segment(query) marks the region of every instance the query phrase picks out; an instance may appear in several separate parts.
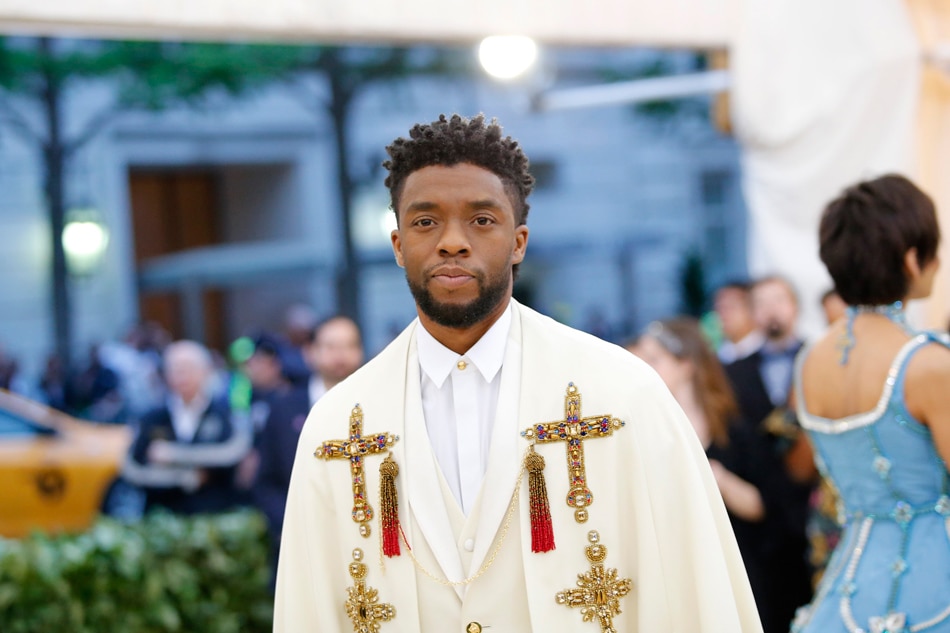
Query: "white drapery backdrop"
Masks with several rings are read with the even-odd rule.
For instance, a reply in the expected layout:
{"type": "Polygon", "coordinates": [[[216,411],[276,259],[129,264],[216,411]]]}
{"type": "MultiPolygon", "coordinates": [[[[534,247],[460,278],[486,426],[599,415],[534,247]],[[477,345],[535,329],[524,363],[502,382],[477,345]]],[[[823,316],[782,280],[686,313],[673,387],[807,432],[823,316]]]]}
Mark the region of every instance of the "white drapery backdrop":
{"type": "Polygon", "coordinates": [[[752,276],[775,273],[791,278],[800,295],[804,334],[819,332],[823,326],[819,298],[832,285],[818,257],[817,225],[824,206],[848,184],[891,171],[913,176],[915,165],[914,133],[919,101],[921,53],[916,34],[904,4],[896,0],[773,0],[746,4],[732,54],[733,89],[731,95],[733,125],[743,148],[743,189],[750,213],[749,263],[752,276]]]}

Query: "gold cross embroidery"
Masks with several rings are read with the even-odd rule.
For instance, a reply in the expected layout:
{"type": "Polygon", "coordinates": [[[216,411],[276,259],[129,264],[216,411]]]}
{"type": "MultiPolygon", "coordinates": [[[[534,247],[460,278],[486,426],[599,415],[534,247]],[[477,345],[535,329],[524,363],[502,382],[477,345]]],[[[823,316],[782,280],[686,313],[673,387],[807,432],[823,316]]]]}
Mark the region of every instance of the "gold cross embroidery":
{"type": "Polygon", "coordinates": [[[602,633],[617,633],[613,626],[613,617],[621,613],[620,599],[631,591],[632,583],[630,579],[618,578],[618,570],[604,567],[603,562],[607,555],[607,548],[599,543],[599,533],[592,530],[588,535],[590,544],[586,549],[586,555],[592,567],[588,573],[578,574],[577,588],[558,592],[555,597],[556,603],[573,608],[580,607],[584,623],[597,619],[600,625],[602,633]]]}
{"type": "Polygon", "coordinates": [[[565,420],[546,423],[540,423],[523,431],[522,436],[537,443],[542,443],[563,441],[567,443],[567,458],[570,487],[566,500],[567,505],[575,509],[575,518],[578,523],[586,522],[588,518],[587,507],[593,503],[594,497],[586,483],[583,440],[609,436],[624,426],[624,422],[608,414],[581,418],[581,395],[572,381],[567,387],[565,399],[565,420]]]}
{"type": "Polygon", "coordinates": [[[368,538],[370,534],[370,524],[374,515],[373,508],[366,499],[363,469],[363,458],[368,455],[386,452],[399,440],[398,436],[387,433],[362,435],[363,412],[357,403],[350,414],[350,437],[345,440],[328,440],[315,450],[314,455],[318,458],[329,460],[334,459],[346,459],[350,460],[354,501],[352,513],[353,521],[360,524],[359,530],[361,535],[368,538]]]}
{"type": "Polygon", "coordinates": [[[349,566],[349,572],[354,581],[354,587],[347,587],[347,599],[345,603],[346,613],[353,623],[355,633],[377,633],[380,629],[380,622],[389,621],[395,617],[396,613],[395,607],[390,604],[378,602],[378,590],[366,586],[365,579],[367,572],[367,566],[362,562],[363,552],[357,547],[353,552],[354,561],[349,566]]]}

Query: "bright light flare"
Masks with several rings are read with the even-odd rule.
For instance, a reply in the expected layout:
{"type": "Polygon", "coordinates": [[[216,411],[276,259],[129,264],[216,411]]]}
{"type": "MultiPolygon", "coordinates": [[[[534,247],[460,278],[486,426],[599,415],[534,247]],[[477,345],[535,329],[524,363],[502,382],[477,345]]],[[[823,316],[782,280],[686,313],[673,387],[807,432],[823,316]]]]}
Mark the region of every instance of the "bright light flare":
{"type": "Polygon", "coordinates": [[[499,79],[508,80],[513,79],[525,73],[536,61],[538,54],[537,44],[531,38],[524,36],[490,36],[483,39],[479,45],[478,54],[479,60],[484,69],[492,76],[499,79]]]}
{"type": "Polygon", "coordinates": [[[69,221],[64,228],[62,235],[62,244],[71,269],[78,274],[86,273],[95,267],[108,245],[108,232],[100,223],[89,221],[69,221]]]}

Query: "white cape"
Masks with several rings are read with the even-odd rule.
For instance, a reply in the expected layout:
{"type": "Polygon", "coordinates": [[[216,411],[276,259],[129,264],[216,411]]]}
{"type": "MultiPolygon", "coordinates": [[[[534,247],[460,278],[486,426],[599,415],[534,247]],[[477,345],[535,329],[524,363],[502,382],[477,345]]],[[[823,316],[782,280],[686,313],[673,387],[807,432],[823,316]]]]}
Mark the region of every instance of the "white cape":
{"type": "MultiPolygon", "coordinates": [[[[513,302],[513,319],[503,371],[520,366],[520,372],[504,373],[488,468],[476,513],[460,528],[429,447],[422,416],[414,322],[382,353],[320,400],[310,413],[298,446],[285,517],[275,605],[275,633],[354,631],[343,607],[353,581],[348,570],[354,547],[363,549],[368,570],[366,584],[378,590],[380,602],[395,606],[396,618],[380,624],[380,632],[463,632],[469,622],[478,622],[489,633],[598,631],[598,622],[583,622],[580,611],[555,603],[556,592],[575,587],[578,575],[591,569],[584,553],[590,530],[597,530],[608,552],[604,566],[633,581],[632,591],[620,601],[622,612],[612,619],[616,631],[650,633],[761,632],[761,625],[730,524],[706,457],[687,419],[657,375],[628,351],[567,327],[513,302]],[[564,500],[569,490],[564,442],[537,445],[547,464],[545,473],[557,548],[548,553],[531,553],[527,476],[522,479],[515,511],[506,513],[528,442],[519,433],[533,424],[563,419],[565,390],[571,381],[580,389],[583,416],[609,414],[627,422],[614,436],[584,440],[588,484],[594,495],[588,522],[579,525],[564,500]],[[377,521],[369,538],[362,538],[351,516],[353,500],[349,462],[314,458],[314,450],[326,440],[347,438],[350,412],[357,402],[364,412],[364,434],[388,432],[401,436],[391,452],[400,469],[397,482],[400,521],[415,557],[433,577],[455,581],[489,567],[467,586],[447,587],[418,571],[402,543],[402,556],[382,559],[377,521]],[[506,385],[515,385],[516,401],[506,406],[506,385]]],[[[365,457],[367,499],[379,514],[379,455],[365,457]]]]}

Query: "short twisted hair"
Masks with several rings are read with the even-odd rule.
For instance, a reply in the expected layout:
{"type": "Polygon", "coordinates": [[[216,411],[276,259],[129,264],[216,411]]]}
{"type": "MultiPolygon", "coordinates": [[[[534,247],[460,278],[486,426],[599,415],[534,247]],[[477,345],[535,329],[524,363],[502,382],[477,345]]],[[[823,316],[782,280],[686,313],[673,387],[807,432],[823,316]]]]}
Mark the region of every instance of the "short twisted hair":
{"type": "Polygon", "coordinates": [[[534,186],[534,179],[529,172],[529,162],[518,143],[509,136],[502,136],[502,129],[495,119],[486,124],[484,115],[479,114],[469,120],[455,113],[449,119],[443,114],[431,124],[417,124],[410,131],[409,138],[399,138],[385,148],[390,158],[382,164],[390,172],[384,183],[390,190],[392,208],[398,217],[398,203],[406,180],[411,173],[428,166],[452,166],[462,163],[469,163],[491,171],[501,180],[513,206],[517,225],[526,224],[529,207],[527,199],[534,186]]]}

